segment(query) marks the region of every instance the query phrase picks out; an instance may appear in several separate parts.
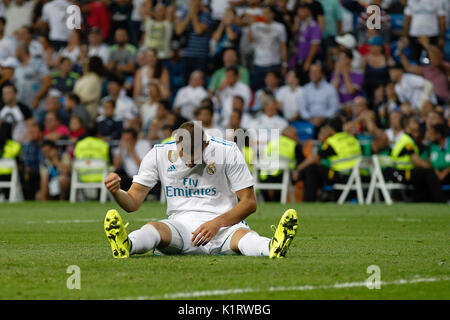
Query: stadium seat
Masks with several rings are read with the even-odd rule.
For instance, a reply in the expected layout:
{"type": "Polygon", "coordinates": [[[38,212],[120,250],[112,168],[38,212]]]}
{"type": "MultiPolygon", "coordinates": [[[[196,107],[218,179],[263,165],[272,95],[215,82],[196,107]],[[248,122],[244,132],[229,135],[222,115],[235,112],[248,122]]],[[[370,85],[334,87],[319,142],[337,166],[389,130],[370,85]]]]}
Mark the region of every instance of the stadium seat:
{"type": "Polygon", "coordinates": [[[103,182],[106,177],[108,173],[108,168],[107,164],[104,160],[94,159],[86,159],[84,160],[74,160],[72,168],[71,186],[70,195],[70,202],[72,203],[76,202],[77,198],[77,191],[81,189],[100,189],[100,202],[105,204],[107,197],[107,190],[103,182]],[[80,169],[83,170],[102,171],[102,178],[100,181],[90,182],[84,182],[80,181],[79,176],[80,169]]]}
{"type": "MultiPolygon", "coordinates": [[[[371,178],[368,193],[366,199],[366,204],[371,204],[373,200],[375,191],[380,190],[383,196],[385,203],[391,206],[393,202],[389,191],[396,190],[407,190],[408,186],[402,183],[386,182],[383,175],[380,163],[380,156],[376,155],[372,155],[372,163],[371,178]]],[[[381,158],[384,162],[389,161],[386,157],[381,158]]]]}
{"type": "Polygon", "coordinates": [[[0,168],[9,168],[12,170],[11,175],[11,179],[8,181],[0,181],[0,189],[10,189],[9,196],[9,202],[17,202],[23,200],[22,192],[18,169],[15,159],[0,159],[0,168]]]}
{"type": "Polygon", "coordinates": [[[258,162],[253,165],[253,170],[252,174],[255,182],[254,186],[255,192],[258,190],[281,190],[281,198],[280,202],[283,204],[287,204],[287,198],[289,192],[290,194],[290,200],[296,199],[294,197],[294,189],[291,182],[289,166],[288,165],[288,161],[281,159],[278,161],[271,161],[270,158],[262,161],[258,162]],[[259,176],[260,170],[265,170],[269,171],[282,170],[282,182],[279,183],[265,182],[260,181],[259,176]]]}
{"type": "Polygon", "coordinates": [[[300,141],[306,141],[314,138],[314,126],[312,123],[303,120],[301,121],[292,122],[291,125],[296,128],[298,132],[298,136],[300,141]]]}

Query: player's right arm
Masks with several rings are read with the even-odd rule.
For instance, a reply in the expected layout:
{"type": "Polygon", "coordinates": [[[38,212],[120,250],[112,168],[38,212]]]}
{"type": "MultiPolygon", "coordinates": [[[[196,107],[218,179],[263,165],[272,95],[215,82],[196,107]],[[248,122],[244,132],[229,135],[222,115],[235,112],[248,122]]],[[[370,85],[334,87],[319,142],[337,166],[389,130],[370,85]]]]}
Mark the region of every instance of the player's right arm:
{"type": "Polygon", "coordinates": [[[119,175],[115,173],[110,173],[106,178],[104,182],[106,187],[111,193],[116,201],[122,208],[128,212],[132,212],[138,210],[148,194],[151,188],[142,185],[138,183],[133,183],[129,190],[127,191],[120,189],[120,185],[121,179],[119,175]]]}

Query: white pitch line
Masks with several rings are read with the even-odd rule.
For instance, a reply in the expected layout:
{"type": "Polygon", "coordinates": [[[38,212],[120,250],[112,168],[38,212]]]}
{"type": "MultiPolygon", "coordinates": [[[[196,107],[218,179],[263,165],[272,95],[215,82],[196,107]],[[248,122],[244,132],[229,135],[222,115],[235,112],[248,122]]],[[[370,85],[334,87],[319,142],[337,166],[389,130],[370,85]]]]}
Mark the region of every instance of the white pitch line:
{"type": "MultiPolygon", "coordinates": [[[[118,300],[146,300],[177,299],[183,298],[185,299],[221,295],[226,295],[250,293],[275,292],[294,291],[305,291],[349,288],[362,287],[366,287],[366,282],[352,282],[348,283],[338,283],[331,285],[309,285],[285,287],[285,286],[280,287],[258,288],[240,288],[220,290],[210,290],[187,292],[170,293],[157,296],[144,296],[132,297],[118,298],[118,300]]],[[[387,282],[380,281],[380,286],[397,285],[405,285],[419,283],[427,283],[434,282],[449,281],[450,277],[446,277],[442,278],[419,278],[408,280],[403,279],[387,282]]]]}
{"type": "MultiPolygon", "coordinates": [[[[84,219],[73,219],[71,220],[53,220],[33,221],[28,221],[25,223],[30,224],[38,224],[42,223],[51,224],[69,224],[74,223],[72,224],[81,223],[102,223],[103,221],[104,220],[84,219]]],[[[134,218],[129,220],[132,222],[153,221],[161,220],[162,219],[150,218],[134,218]]]]}

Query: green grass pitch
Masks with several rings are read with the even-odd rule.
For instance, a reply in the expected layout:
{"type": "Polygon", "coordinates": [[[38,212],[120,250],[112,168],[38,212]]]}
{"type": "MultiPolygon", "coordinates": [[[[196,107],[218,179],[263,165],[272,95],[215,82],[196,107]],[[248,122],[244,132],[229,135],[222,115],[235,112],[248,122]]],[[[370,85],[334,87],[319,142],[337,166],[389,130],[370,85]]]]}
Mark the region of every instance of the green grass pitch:
{"type": "MultiPolygon", "coordinates": [[[[233,299],[450,299],[450,207],[446,205],[408,204],[366,206],[325,204],[298,204],[292,205],[300,214],[300,228],[286,259],[273,260],[263,257],[221,256],[155,256],[150,254],[119,260],[113,259],[103,231],[103,218],[108,208],[118,208],[117,204],[47,202],[43,203],[32,202],[17,204],[0,204],[0,299],[233,299]],[[368,289],[364,284],[368,277],[367,268],[374,264],[380,268],[381,289],[368,289]],[[68,289],[66,283],[71,274],[66,271],[71,264],[80,267],[80,289],[68,289]]],[[[267,237],[272,237],[271,225],[275,224],[288,205],[260,204],[257,211],[246,220],[252,229],[267,237]]],[[[165,218],[165,206],[148,202],[136,213],[120,212],[130,231],[139,228],[147,221],[165,218]]]]}

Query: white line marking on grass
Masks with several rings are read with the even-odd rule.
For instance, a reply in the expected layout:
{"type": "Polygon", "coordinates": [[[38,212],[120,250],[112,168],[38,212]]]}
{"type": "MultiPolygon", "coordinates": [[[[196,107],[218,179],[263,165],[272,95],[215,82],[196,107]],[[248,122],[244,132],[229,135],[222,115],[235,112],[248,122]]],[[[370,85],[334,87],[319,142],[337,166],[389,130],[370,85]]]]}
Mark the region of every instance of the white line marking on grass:
{"type": "MultiPolygon", "coordinates": [[[[130,297],[118,298],[118,300],[150,300],[173,299],[185,299],[221,295],[226,295],[250,293],[275,292],[296,291],[304,291],[321,290],[366,287],[366,282],[351,282],[349,283],[338,283],[331,285],[313,285],[293,286],[289,287],[283,286],[279,287],[259,288],[240,288],[220,290],[210,290],[187,292],[169,293],[157,296],[146,296],[130,297]]],[[[388,282],[381,282],[381,286],[396,285],[405,285],[419,283],[427,283],[434,282],[449,281],[450,277],[446,277],[442,278],[417,278],[409,280],[402,279],[388,282]]]]}
{"type": "MultiPolygon", "coordinates": [[[[104,220],[84,219],[73,219],[71,220],[53,220],[33,221],[28,221],[25,223],[30,224],[39,224],[43,223],[50,224],[69,224],[74,223],[72,224],[81,223],[102,223],[103,221],[104,220]]],[[[144,222],[161,220],[162,219],[150,218],[134,218],[129,220],[132,222],[140,222],[144,221],[144,222]]]]}
{"type": "Polygon", "coordinates": [[[407,218],[397,218],[396,220],[399,222],[422,222],[422,220],[421,219],[407,218]]]}

